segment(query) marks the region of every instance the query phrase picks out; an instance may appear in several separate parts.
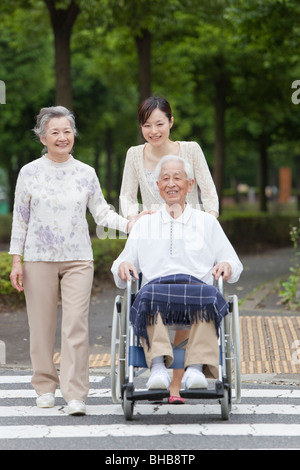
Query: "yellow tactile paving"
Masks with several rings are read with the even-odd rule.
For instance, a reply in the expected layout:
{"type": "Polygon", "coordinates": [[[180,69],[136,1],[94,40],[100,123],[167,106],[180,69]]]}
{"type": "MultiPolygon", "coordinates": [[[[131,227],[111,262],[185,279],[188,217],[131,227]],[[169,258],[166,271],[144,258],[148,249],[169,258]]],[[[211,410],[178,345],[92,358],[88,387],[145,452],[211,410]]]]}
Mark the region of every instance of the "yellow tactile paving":
{"type": "MultiPolygon", "coordinates": [[[[258,316],[240,316],[241,361],[241,370],[242,374],[287,373],[300,373],[300,316],[258,316]]],[[[110,354],[106,353],[104,354],[91,354],[89,360],[90,368],[110,367],[110,354]]],[[[60,353],[56,353],[54,357],[54,362],[59,365],[60,359],[60,353]]]]}
{"type": "Polygon", "coordinates": [[[241,345],[241,358],[242,374],[279,373],[300,373],[300,316],[240,316],[240,323],[241,345]]]}

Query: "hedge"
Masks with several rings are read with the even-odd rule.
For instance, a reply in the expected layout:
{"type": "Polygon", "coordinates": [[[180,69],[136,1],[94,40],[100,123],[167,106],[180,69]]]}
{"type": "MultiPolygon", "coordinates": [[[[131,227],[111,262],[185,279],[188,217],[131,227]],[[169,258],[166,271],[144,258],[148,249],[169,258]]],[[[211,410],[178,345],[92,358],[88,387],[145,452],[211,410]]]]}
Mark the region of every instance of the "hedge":
{"type": "MultiPolygon", "coordinates": [[[[290,235],[290,227],[299,223],[299,215],[276,215],[261,213],[245,213],[232,213],[220,217],[220,222],[229,239],[239,254],[250,253],[256,253],[269,248],[277,248],[285,246],[291,246],[290,235]]],[[[112,282],[113,279],[110,270],[112,264],[124,247],[126,239],[100,239],[95,237],[95,227],[92,221],[89,219],[94,257],[95,277],[94,287],[98,288],[103,281],[107,281],[112,282]]],[[[0,304],[7,306],[17,306],[24,303],[24,296],[16,292],[11,286],[9,278],[11,267],[11,256],[4,251],[0,251],[0,304]]],[[[11,215],[0,216],[0,243],[6,247],[9,242],[11,222],[11,215]]]]}
{"type": "Polygon", "coordinates": [[[252,253],[260,252],[266,249],[283,247],[291,245],[290,234],[291,226],[298,226],[299,222],[299,215],[277,215],[265,213],[253,213],[241,212],[228,214],[220,217],[220,222],[226,234],[234,247],[239,254],[252,253]]]}

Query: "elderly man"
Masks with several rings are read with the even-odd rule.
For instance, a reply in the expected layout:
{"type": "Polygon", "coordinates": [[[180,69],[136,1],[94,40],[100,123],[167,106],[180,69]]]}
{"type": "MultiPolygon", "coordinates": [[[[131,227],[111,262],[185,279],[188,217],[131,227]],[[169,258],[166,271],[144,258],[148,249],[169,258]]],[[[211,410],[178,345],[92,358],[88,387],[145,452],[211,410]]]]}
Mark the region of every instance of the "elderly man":
{"type": "Polygon", "coordinates": [[[137,335],[141,337],[147,364],[151,372],[147,385],[148,389],[167,389],[170,381],[167,369],[173,362],[173,352],[169,336],[168,325],[176,325],[179,329],[190,325],[190,334],[186,350],[184,367],[185,371],[182,383],[185,388],[207,388],[207,377],[218,377],[219,354],[216,325],[227,312],[227,303],[213,286],[213,277],[217,280],[222,274],[225,281],[234,282],[238,280],[243,268],[238,257],[216,218],[209,214],[192,208],[186,201],[186,194],[191,191],[194,183],[193,175],[189,164],[179,157],[170,155],[163,158],[157,166],[155,174],[160,194],[165,202],[161,209],[152,215],[145,215],[134,225],[123,251],[113,264],[112,271],[117,287],[124,288],[132,273],[137,280],[140,272],[143,276],[142,287],[131,310],[131,318],[137,335]],[[165,284],[170,282],[174,284],[170,294],[175,303],[171,307],[165,299],[165,284]],[[144,314],[142,319],[138,312],[142,306],[144,314]],[[200,308],[199,298],[203,304],[200,308]],[[154,296],[158,294],[158,302],[154,296]]]}

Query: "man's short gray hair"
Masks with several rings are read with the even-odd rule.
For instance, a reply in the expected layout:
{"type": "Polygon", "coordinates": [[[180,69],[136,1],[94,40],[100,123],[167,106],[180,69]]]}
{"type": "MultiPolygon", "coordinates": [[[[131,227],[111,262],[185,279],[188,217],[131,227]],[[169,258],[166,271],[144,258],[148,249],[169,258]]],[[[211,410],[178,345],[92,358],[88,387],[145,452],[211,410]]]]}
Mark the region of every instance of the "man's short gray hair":
{"type": "Polygon", "coordinates": [[[49,121],[53,118],[66,117],[69,121],[72,129],[75,136],[78,135],[75,123],[75,118],[71,111],[66,108],[62,106],[54,106],[50,107],[46,107],[41,109],[36,119],[36,125],[34,129],[33,128],[34,133],[38,136],[45,137],[46,133],[46,126],[49,121]]]}
{"type": "Polygon", "coordinates": [[[156,181],[158,181],[160,176],[161,170],[164,164],[170,161],[173,161],[182,163],[185,172],[187,176],[188,180],[190,180],[194,178],[193,170],[190,164],[185,160],[178,156],[174,155],[166,155],[160,160],[155,169],[154,176],[155,174],[156,181]]]}

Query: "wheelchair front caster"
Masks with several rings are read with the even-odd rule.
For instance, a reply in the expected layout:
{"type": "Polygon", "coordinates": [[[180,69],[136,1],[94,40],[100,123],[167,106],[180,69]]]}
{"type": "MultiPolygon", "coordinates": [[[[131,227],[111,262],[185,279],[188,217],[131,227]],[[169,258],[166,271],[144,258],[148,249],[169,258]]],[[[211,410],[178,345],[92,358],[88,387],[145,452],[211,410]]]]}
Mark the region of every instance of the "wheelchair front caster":
{"type": "Polygon", "coordinates": [[[229,413],[230,409],[229,398],[229,391],[227,387],[225,387],[224,390],[224,395],[222,399],[220,400],[221,404],[221,415],[223,420],[229,420],[229,413]]]}
{"type": "Polygon", "coordinates": [[[125,419],[130,421],[131,420],[133,419],[133,414],[134,402],[128,399],[127,396],[127,391],[125,387],[123,398],[123,402],[122,405],[125,419]]]}

